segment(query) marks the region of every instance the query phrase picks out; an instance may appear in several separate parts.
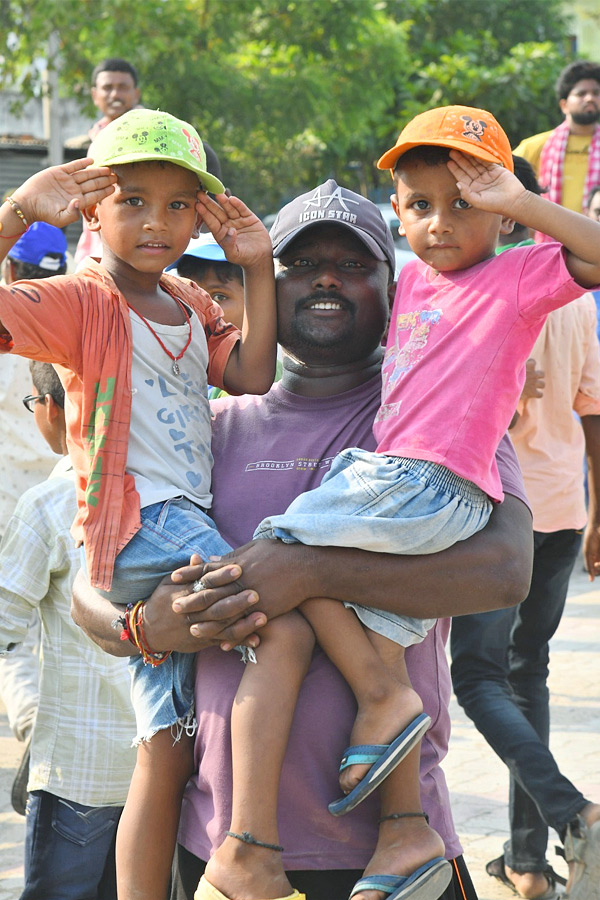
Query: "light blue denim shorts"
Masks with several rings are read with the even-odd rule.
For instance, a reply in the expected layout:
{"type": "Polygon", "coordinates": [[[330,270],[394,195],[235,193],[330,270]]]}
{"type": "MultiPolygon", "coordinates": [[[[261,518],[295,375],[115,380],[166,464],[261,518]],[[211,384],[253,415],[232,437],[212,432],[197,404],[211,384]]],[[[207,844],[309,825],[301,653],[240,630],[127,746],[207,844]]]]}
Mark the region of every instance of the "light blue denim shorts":
{"type": "MultiPolygon", "coordinates": [[[[255,532],[255,537],[273,538],[310,545],[355,547],[375,552],[416,555],[440,552],[458,541],[467,539],[487,524],[493,506],[488,496],[471,482],[461,478],[443,466],[426,461],[391,456],[350,448],[337,455],[320,486],[302,494],[292,502],[284,514],[263,520],[255,532]]],[[[404,646],[421,642],[436,620],[399,616],[357,604],[348,603],[366,627],[404,646]]]]}
{"type": "MultiPolygon", "coordinates": [[[[181,496],[141,509],[141,528],[117,556],[114,571],[111,592],[100,592],[114,603],[125,605],[148,597],[164,577],[180,566],[188,564],[192,553],[197,553],[205,560],[214,555],[221,557],[232,549],[220,536],[213,521],[202,508],[181,496]]],[[[150,739],[157,731],[171,727],[176,740],[184,729],[190,731],[194,706],[194,654],[174,653],[158,667],[146,665],[140,657],[130,658],[131,694],[136,717],[136,743],[150,739]]]]}

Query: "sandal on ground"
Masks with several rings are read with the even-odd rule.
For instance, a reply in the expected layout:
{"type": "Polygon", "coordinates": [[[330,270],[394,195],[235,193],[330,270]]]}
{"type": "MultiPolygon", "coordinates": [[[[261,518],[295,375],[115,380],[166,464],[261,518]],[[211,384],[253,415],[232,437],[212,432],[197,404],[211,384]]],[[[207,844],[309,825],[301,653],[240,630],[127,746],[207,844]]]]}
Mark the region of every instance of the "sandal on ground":
{"type": "MultiPolygon", "coordinates": [[[[488,862],[485,867],[487,874],[497,879],[504,885],[510,889],[515,896],[522,897],[514,884],[507,875],[505,869],[505,862],[504,855],[488,862]]],[[[566,881],[548,865],[540,874],[544,875],[548,882],[548,889],[534,900],[554,900],[558,895],[557,884],[565,885],[566,881]]]]}
{"type": "Polygon", "coordinates": [[[564,855],[567,863],[572,863],[574,867],[571,889],[565,896],[569,900],[600,900],[600,821],[588,826],[579,814],[574,821],[568,825],[564,843],[564,855]]]}
{"type": "MultiPolygon", "coordinates": [[[[216,888],[203,876],[194,895],[194,900],[230,900],[226,896],[216,888]]],[[[288,895],[284,898],[277,898],[277,900],[306,900],[306,895],[294,890],[292,894],[288,895]]]]}
{"type": "Polygon", "coordinates": [[[408,876],[384,875],[372,875],[361,878],[355,885],[350,895],[350,899],[362,891],[380,891],[388,895],[387,900],[433,900],[437,900],[445,890],[452,878],[452,867],[448,861],[441,857],[436,857],[423,865],[408,876]]]}

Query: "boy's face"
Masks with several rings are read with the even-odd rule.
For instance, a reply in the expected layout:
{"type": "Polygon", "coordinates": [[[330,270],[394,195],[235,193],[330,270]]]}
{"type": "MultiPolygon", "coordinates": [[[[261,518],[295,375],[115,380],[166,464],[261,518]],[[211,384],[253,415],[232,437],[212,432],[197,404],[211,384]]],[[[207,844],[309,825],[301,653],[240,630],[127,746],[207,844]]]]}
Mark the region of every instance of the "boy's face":
{"type": "Polygon", "coordinates": [[[207,292],[216,303],[222,308],[225,320],[241,329],[243,321],[244,309],[244,288],[242,283],[236,278],[225,280],[218,275],[214,268],[207,268],[197,277],[190,276],[201,288],[207,292]]]}
{"type": "Polygon", "coordinates": [[[200,222],[195,206],[199,183],[196,175],[189,170],[171,163],[141,162],[113,167],[118,179],[114,192],[93,209],[88,220],[92,230],[100,230],[103,246],[103,262],[120,261],[143,273],[161,273],[165,267],[180,257],[187,247],[200,222]]]}
{"type": "Polygon", "coordinates": [[[405,234],[412,250],[426,263],[436,271],[453,271],[468,268],[494,255],[499,233],[504,228],[502,216],[472,207],[462,199],[454,178],[445,163],[431,166],[413,159],[403,164],[401,158],[396,171],[396,193],[391,198],[392,205],[401,223],[400,233],[405,234]]]}

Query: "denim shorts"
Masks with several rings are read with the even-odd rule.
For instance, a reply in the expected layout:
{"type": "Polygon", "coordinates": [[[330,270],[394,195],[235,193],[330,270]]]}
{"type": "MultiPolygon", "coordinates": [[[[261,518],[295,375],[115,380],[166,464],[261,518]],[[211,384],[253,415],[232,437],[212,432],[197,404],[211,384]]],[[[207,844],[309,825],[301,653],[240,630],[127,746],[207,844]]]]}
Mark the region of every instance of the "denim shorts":
{"type": "MultiPolygon", "coordinates": [[[[440,552],[458,541],[467,539],[487,525],[493,504],[487,495],[471,482],[461,478],[443,466],[426,461],[390,456],[352,448],[338,453],[320,486],[295,498],[284,514],[263,520],[255,532],[255,536],[311,545],[355,547],[375,552],[416,555],[440,552]]],[[[403,646],[421,642],[436,620],[401,616],[357,604],[347,603],[356,613],[365,626],[403,646]]]]}
{"type": "MultiPolygon", "coordinates": [[[[147,598],[159,584],[163,577],[179,567],[188,564],[192,553],[198,553],[205,561],[211,556],[222,556],[232,549],[220,536],[213,521],[200,507],[183,497],[177,497],[141,509],[141,528],[117,556],[114,571],[111,592],[99,592],[114,603],[125,604],[147,598]]],[[[130,664],[132,701],[136,716],[136,743],[150,739],[157,731],[174,726],[174,738],[178,737],[183,727],[188,727],[194,709],[194,654],[174,653],[158,667],[146,665],[140,657],[131,657],[130,664]]]]}

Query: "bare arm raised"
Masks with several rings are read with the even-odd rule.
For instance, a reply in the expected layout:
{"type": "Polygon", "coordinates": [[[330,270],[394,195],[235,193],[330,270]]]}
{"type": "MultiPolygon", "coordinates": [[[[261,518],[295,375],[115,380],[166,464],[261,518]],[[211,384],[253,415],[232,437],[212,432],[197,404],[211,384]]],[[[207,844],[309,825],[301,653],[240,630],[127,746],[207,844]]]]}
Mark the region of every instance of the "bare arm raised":
{"type": "Polygon", "coordinates": [[[594,287],[600,283],[600,223],[545,199],[525,189],[519,180],[508,170],[499,165],[487,163],[451,149],[448,168],[456,179],[462,198],[474,207],[502,215],[549,236],[563,245],[567,251],[566,263],[571,276],[583,287],[594,287]]]}
{"type": "MultiPolygon", "coordinates": [[[[113,192],[116,178],[108,167],[95,167],[91,158],[85,158],[60,166],[52,167],[35,174],[22,184],[11,196],[22,212],[28,224],[38,221],[43,221],[61,228],[77,220],[81,210],[96,203],[113,192]]],[[[0,262],[6,257],[12,247],[24,232],[24,223],[9,203],[0,205],[0,262]]],[[[4,330],[0,321],[0,332],[4,330]]]]}
{"type": "Polygon", "coordinates": [[[232,393],[264,393],[269,390],[274,380],[276,359],[276,313],[274,268],[271,243],[267,230],[255,214],[238,198],[220,194],[215,202],[208,194],[200,193],[197,208],[216,239],[221,245],[229,261],[243,267],[245,301],[241,340],[231,353],[224,374],[224,386],[232,393]]]}

